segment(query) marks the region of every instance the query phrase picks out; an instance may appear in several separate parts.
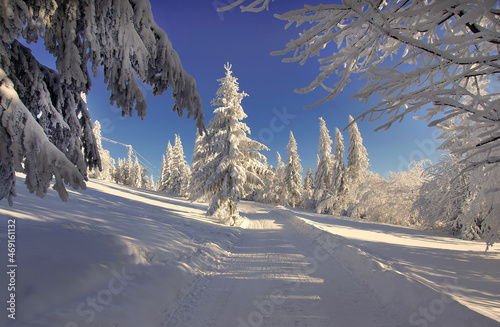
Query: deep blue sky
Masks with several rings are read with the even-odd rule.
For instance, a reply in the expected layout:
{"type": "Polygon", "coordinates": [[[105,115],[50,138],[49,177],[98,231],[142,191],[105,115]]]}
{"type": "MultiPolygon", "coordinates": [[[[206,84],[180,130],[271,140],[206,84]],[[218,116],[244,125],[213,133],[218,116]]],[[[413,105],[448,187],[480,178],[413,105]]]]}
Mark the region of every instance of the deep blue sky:
{"type": "MultiPolygon", "coordinates": [[[[288,0],[279,0],[270,4],[270,10],[259,13],[242,13],[237,9],[221,13],[216,11],[216,7],[225,5],[232,0],[210,0],[158,1],[152,0],[151,4],[155,20],[166,32],[181,59],[184,69],[197,80],[198,91],[202,98],[206,125],[213,116],[214,108],[210,104],[219,86],[217,80],[225,75],[224,64],[229,61],[233,67],[233,75],[239,79],[240,89],[250,95],[241,102],[248,118],[243,121],[251,128],[253,138],[267,145],[271,150],[265,153],[270,164],[276,165],[276,150],[281,153],[283,160],[287,158],[286,147],[290,130],[292,130],[298,143],[298,152],[305,170],[309,166],[315,171],[319,134],[319,116],[324,118],[333,139],[335,127],[344,128],[348,122],[348,114],[356,116],[369,108],[360,101],[350,98],[365,82],[354,79],[337,98],[311,109],[304,108],[327,95],[326,91],[318,89],[306,95],[294,93],[294,89],[306,86],[316,77],[319,65],[315,56],[303,66],[296,63],[282,63],[283,56],[270,56],[271,51],[283,49],[287,43],[306,27],[284,29],[285,22],[274,17],[274,13],[282,13],[303,7],[304,1],[288,0]],[[276,112],[293,116],[283,121],[276,112]]],[[[159,97],[153,97],[149,87],[144,87],[148,106],[146,118],[142,121],[137,116],[121,118],[119,109],[109,106],[109,95],[101,73],[94,81],[88,97],[88,104],[93,120],[101,121],[103,137],[131,145],[154,166],[153,173],[157,181],[161,160],[169,140],[173,143],[176,134],[180,134],[187,160],[191,161],[196,129],[193,120],[178,116],[171,111],[173,103],[170,89],[159,97]]],[[[408,116],[402,124],[397,124],[387,131],[372,132],[384,121],[358,123],[370,161],[369,169],[385,176],[391,171],[401,171],[412,160],[428,157],[435,162],[439,156],[435,149],[434,130],[427,127],[425,121],[416,121],[408,116]]],[[[126,157],[126,148],[103,141],[103,146],[110,151],[113,158],[126,157]]],[[[345,130],[344,135],[346,150],[348,147],[348,134],[345,130]]],[[[331,86],[337,80],[333,76],[327,83],[331,86]]],[[[369,105],[377,104],[378,98],[374,97],[369,105]]],[[[308,4],[317,4],[321,1],[308,1],[308,4]]]]}

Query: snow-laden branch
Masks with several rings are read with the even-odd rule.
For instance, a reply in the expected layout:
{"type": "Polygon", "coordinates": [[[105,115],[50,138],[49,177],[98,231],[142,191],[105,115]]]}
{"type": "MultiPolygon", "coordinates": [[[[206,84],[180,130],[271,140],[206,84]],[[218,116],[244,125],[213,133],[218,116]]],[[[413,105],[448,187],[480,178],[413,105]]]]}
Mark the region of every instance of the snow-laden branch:
{"type": "MultiPolygon", "coordinates": [[[[459,114],[468,114],[467,118],[477,123],[473,128],[484,129],[491,134],[500,124],[500,110],[498,106],[499,88],[492,89],[489,85],[500,73],[500,28],[499,3],[494,0],[442,0],[426,1],[422,0],[390,1],[368,0],[344,0],[342,5],[328,5],[308,6],[276,16],[280,19],[287,21],[286,27],[307,25],[297,38],[288,42],[284,50],[272,52],[273,55],[289,55],[283,62],[299,62],[303,64],[311,57],[318,56],[321,67],[317,76],[308,86],[295,90],[299,93],[308,93],[320,86],[329,94],[307,108],[312,107],[334,98],[351,82],[352,76],[359,75],[366,80],[366,84],[354,97],[366,102],[375,95],[381,96],[382,101],[362,114],[357,119],[377,120],[385,116],[388,121],[379,128],[388,128],[408,115],[424,108],[428,112],[423,116],[432,126],[442,121],[442,113],[451,118],[459,114]]],[[[480,140],[469,155],[473,155],[484,150],[484,140],[480,140]]],[[[498,162],[496,155],[486,161],[498,162]]]]}
{"type": "MultiPolygon", "coordinates": [[[[12,90],[32,117],[28,120],[40,126],[45,136],[60,152],[56,157],[65,156],[80,173],[79,179],[86,180],[87,168],[92,169],[100,166],[99,154],[85,100],[81,97],[91,89],[91,81],[87,63],[96,76],[99,66],[103,68],[104,78],[111,93],[110,102],[122,108],[122,115],[132,115],[134,108],[140,117],[144,119],[147,104],[137,79],[152,86],[154,95],[158,95],[171,87],[175,102],[173,109],[181,117],[186,109],[188,117],[193,116],[199,131],[204,132],[203,114],[200,98],[196,90],[196,81],[182,69],[179,57],[165,33],[154,21],[149,1],[143,0],[113,0],[37,1],[7,0],[0,5],[0,68],[12,83],[12,90]],[[16,40],[22,37],[29,43],[42,38],[46,49],[56,57],[56,72],[40,64],[29,51],[16,40]]],[[[28,173],[26,182],[31,190],[40,195],[44,194],[53,174],[56,175],[56,187],[63,199],[66,195],[61,180],[72,185],[80,185],[57,177],[58,172],[53,172],[48,165],[51,160],[46,153],[39,153],[36,165],[44,168],[42,181],[27,172],[29,151],[28,145],[22,143],[23,139],[14,135],[23,134],[38,140],[42,137],[38,133],[39,128],[21,131],[22,126],[28,128],[18,116],[4,114],[2,122],[2,137],[9,141],[2,148],[0,176],[2,189],[0,198],[14,194],[11,168],[28,173]],[[6,127],[13,124],[20,124],[16,130],[6,127]]],[[[39,151],[50,149],[45,147],[39,151]]]]}
{"type": "Polygon", "coordinates": [[[12,197],[16,195],[15,188],[15,171],[23,172],[27,175],[26,184],[29,191],[43,197],[53,177],[55,177],[55,183],[53,187],[59,194],[62,200],[66,200],[68,195],[63,184],[68,184],[75,188],[85,188],[84,178],[78,168],[50,141],[42,128],[19,98],[13,83],[0,68],[0,115],[1,121],[0,132],[1,142],[0,153],[2,161],[1,170],[2,185],[0,198],[6,197],[12,205],[12,197]]]}
{"type": "Polygon", "coordinates": [[[46,49],[56,57],[56,66],[64,82],[71,85],[85,93],[90,89],[91,82],[86,62],[90,61],[92,73],[96,76],[98,67],[103,67],[105,80],[111,93],[111,102],[122,108],[122,115],[131,115],[134,108],[140,117],[144,118],[147,106],[137,78],[148,84],[153,86],[153,92],[156,96],[171,87],[175,103],[173,108],[180,116],[186,108],[188,117],[193,116],[199,129],[203,129],[203,114],[195,80],[185,72],[178,56],[166,34],[154,21],[149,1],[139,0],[85,0],[62,2],[46,0],[33,3],[25,3],[21,1],[9,1],[0,19],[4,22],[4,30],[0,30],[6,43],[10,43],[21,34],[29,42],[36,41],[39,36],[43,38],[46,49]]]}

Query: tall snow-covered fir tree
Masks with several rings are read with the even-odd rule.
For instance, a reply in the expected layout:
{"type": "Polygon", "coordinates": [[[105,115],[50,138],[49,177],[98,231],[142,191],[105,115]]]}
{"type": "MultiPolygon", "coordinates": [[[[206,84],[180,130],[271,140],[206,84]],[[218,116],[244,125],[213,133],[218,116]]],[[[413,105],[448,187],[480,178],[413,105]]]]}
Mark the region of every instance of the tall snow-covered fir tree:
{"type": "MultiPolygon", "coordinates": [[[[190,192],[190,198],[194,199],[191,195],[198,189],[202,186],[205,181],[203,180],[203,176],[197,174],[200,169],[205,166],[206,163],[213,159],[214,154],[207,151],[207,147],[209,142],[208,136],[205,132],[202,136],[197,131],[197,135],[193,151],[192,162],[191,174],[190,187],[189,194],[190,192]]],[[[202,201],[210,201],[212,197],[208,198],[205,194],[195,199],[202,201]]]]}
{"type": "Polygon", "coordinates": [[[119,184],[124,184],[124,161],[122,158],[118,158],[114,177],[114,181],[119,184]]]}
{"type": "Polygon", "coordinates": [[[348,172],[350,179],[350,186],[352,190],[355,190],[360,183],[361,183],[365,173],[369,165],[369,163],[367,151],[363,144],[362,140],[363,141],[357,125],[352,116],[349,116],[349,138],[348,161],[348,172]]]}
{"type": "Polygon", "coordinates": [[[261,178],[267,171],[266,157],[257,151],[268,150],[266,146],[248,137],[251,129],[241,120],[247,117],[241,105],[241,101],[247,94],[239,91],[239,85],[236,78],[232,75],[231,67],[229,63],[224,66],[226,73],[224,78],[219,79],[220,86],[215,97],[212,102],[213,106],[218,106],[214,111],[215,116],[211,120],[207,126],[209,141],[206,147],[206,151],[211,154],[210,158],[195,174],[194,178],[202,182],[194,187],[191,198],[195,199],[206,196],[212,199],[206,214],[220,217],[229,224],[234,224],[238,218],[237,201],[263,185],[261,178]]]}
{"type": "Polygon", "coordinates": [[[314,182],[315,187],[313,196],[316,204],[318,204],[325,199],[331,194],[330,186],[332,177],[333,160],[331,150],[332,152],[332,141],[329,134],[329,131],[324,120],[321,116],[319,119],[320,123],[320,134],[318,150],[318,159],[314,182]]]}
{"type": "Polygon", "coordinates": [[[302,205],[302,207],[306,209],[314,209],[313,193],[314,191],[314,179],[313,172],[311,168],[312,167],[308,167],[304,178],[303,186],[302,201],[301,199],[302,205]]]}
{"type": "Polygon", "coordinates": [[[142,187],[142,182],[143,174],[142,170],[143,167],[141,166],[137,157],[135,157],[135,160],[133,165],[132,166],[131,172],[129,180],[128,185],[133,187],[140,188],[142,187]]]}
{"type": "Polygon", "coordinates": [[[270,179],[269,184],[267,190],[264,190],[264,194],[265,202],[277,204],[280,203],[283,194],[284,180],[284,174],[285,166],[282,161],[281,156],[278,151],[276,154],[277,163],[276,167],[272,168],[271,181],[270,179]]]}
{"type": "Polygon", "coordinates": [[[146,102],[137,79],[153,87],[153,95],[159,95],[171,86],[175,103],[173,108],[180,116],[185,109],[189,116],[193,116],[199,129],[203,131],[203,116],[201,100],[196,90],[195,80],[184,71],[179,58],[166,34],[154,21],[149,1],[145,0],[114,1],[110,0],[79,0],[62,2],[49,0],[25,1],[5,1],[0,12],[0,115],[0,199],[6,198],[11,205],[15,191],[15,171],[26,173],[26,188],[40,196],[46,194],[51,180],[55,178],[54,188],[63,200],[67,199],[66,183],[74,188],[84,188],[88,170],[99,166],[99,156],[92,130],[90,116],[82,95],[89,91],[92,84],[88,66],[96,77],[99,67],[103,67],[104,78],[111,93],[110,101],[122,109],[122,115],[131,115],[134,109],[142,119],[146,113],[146,102]],[[41,65],[28,49],[17,40],[22,38],[28,43],[35,42],[41,37],[46,48],[56,59],[56,71],[41,65]]]}
{"type": "Polygon", "coordinates": [[[330,185],[330,192],[326,198],[318,204],[316,209],[318,213],[337,214],[342,214],[346,208],[348,203],[348,194],[349,184],[346,166],[344,162],[345,147],[343,141],[343,137],[339,129],[335,128],[335,134],[334,157],[330,185]]]}
{"type": "Polygon", "coordinates": [[[168,141],[167,149],[165,154],[163,157],[161,169],[160,174],[160,178],[158,182],[157,190],[160,191],[165,191],[169,190],[170,186],[171,177],[172,171],[173,153],[173,149],[170,141],[168,141]]]}
{"type": "Polygon", "coordinates": [[[303,170],[301,165],[299,156],[297,152],[297,144],[292,131],[290,131],[289,142],[287,146],[287,150],[289,155],[287,159],[284,174],[284,182],[283,195],[281,203],[283,205],[288,205],[292,207],[295,207],[300,204],[302,193],[302,178],[300,174],[303,170]]]}
{"type": "Polygon", "coordinates": [[[180,136],[176,134],[175,139],[174,145],[172,150],[171,171],[170,176],[168,180],[168,192],[174,194],[183,196],[187,195],[189,190],[190,174],[190,170],[188,164],[185,159],[184,152],[180,136]]]}

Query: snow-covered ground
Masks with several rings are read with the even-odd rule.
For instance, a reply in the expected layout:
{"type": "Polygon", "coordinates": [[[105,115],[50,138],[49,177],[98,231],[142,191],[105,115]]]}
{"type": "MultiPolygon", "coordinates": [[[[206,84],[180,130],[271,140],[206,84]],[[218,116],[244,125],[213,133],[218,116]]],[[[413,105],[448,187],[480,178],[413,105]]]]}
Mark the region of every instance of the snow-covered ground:
{"type": "Polygon", "coordinates": [[[156,192],[130,188],[112,183],[90,181],[86,191],[71,191],[69,202],[63,203],[52,190],[43,200],[29,194],[18,177],[18,195],[12,208],[4,200],[0,203],[0,261],[4,263],[0,277],[1,301],[5,306],[0,317],[0,326],[146,326],[235,326],[500,326],[500,253],[495,246],[485,256],[483,243],[467,242],[423,231],[387,225],[314,214],[308,212],[244,201],[239,207],[246,220],[240,227],[226,227],[204,216],[206,206],[156,192]],[[8,302],[7,233],[8,219],[15,219],[16,320],[8,319],[8,302]]]}

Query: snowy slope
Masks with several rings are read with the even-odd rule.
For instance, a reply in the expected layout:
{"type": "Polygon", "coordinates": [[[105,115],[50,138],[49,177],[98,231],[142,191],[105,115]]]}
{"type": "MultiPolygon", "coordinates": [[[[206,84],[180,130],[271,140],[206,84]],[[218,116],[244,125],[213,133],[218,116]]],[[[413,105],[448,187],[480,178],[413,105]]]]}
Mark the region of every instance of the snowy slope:
{"type": "MultiPolygon", "coordinates": [[[[7,261],[7,219],[16,219],[16,259],[18,265],[16,279],[16,321],[8,319],[5,308],[0,318],[0,326],[146,326],[232,326],[236,327],[261,326],[500,326],[498,311],[500,305],[498,273],[500,254],[494,247],[485,257],[483,245],[405,228],[313,214],[308,212],[244,201],[239,207],[246,219],[243,227],[227,227],[205,217],[206,206],[163,194],[104,182],[90,181],[86,191],[71,191],[69,202],[63,203],[52,190],[43,200],[28,194],[21,185],[13,208],[0,201],[0,261],[7,261]]],[[[6,303],[7,275],[0,273],[1,302],[6,303]]]]}
{"type": "MultiPolygon", "coordinates": [[[[204,206],[189,203],[183,199],[168,197],[158,193],[125,187],[112,183],[90,181],[86,191],[72,191],[69,200],[64,204],[52,190],[43,200],[27,193],[22,185],[17,188],[20,192],[13,207],[9,207],[5,201],[0,202],[0,250],[2,262],[6,262],[7,219],[15,217],[17,226],[17,313],[16,320],[7,319],[4,308],[0,320],[0,326],[17,326],[115,326],[160,326],[179,301],[188,293],[192,284],[202,275],[216,273],[218,267],[239,234],[239,229],[218,225],[204,216],[204,206]]],[[[5,272],[0,274],[1,302],[6,303],[7,299],[5,290],[8,283],[5,272]]],[[[23,179],[17,178],[18,185],[23,179]]]]}
{"type": "Polygon", "coordinates": [[[500,326],[500,252],[497,246],[485,253],[485,243],[466,241],[429,232],[404,227],[345,218],[321,215],[299,210],[288,210],[295,226],[308,238],[317,243],[326,238],[334,249],[333,257],[369,285],[381,298],[384,303],[399,303],[410,326],[500,326]],[[491,318],[484,319],[473,312],[491,318]]]}

